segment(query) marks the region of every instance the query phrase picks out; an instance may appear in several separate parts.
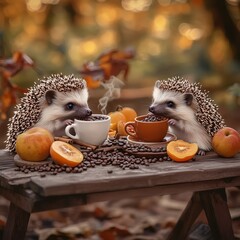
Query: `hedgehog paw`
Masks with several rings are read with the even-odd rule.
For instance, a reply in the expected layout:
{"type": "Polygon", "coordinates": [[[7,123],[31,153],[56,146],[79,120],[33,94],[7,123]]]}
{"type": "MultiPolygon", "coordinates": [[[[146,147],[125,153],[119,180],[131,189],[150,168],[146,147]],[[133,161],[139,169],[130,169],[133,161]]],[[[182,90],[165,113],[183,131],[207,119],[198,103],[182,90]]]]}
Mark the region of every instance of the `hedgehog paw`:
{"type": "Polygon", "coordinates": [[[206,155],[206,151],[205,151],[201,149],[200,148],[197,154],[201,156],[205,156],[206,155]]]}
{"type": "Polygon", "coordinates": [[[173,119],[169,119],[168,121],[169,125],[174,126],[177,124],[177,120],[173,119]]]}
{"type": "Polygon", "coordinates": [[[68,119],[64,121],[65,125],[68,125],[66,126],[73,124],[74,121],[72,119],[68,119]]]}

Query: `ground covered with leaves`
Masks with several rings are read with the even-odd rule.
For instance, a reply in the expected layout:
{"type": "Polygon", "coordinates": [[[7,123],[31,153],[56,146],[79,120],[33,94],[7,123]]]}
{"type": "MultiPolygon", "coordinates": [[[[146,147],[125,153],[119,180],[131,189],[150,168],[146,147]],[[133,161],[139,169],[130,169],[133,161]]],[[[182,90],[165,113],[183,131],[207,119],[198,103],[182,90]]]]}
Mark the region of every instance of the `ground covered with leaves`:
{"type": "MultiPolygon", "coordinates": [[[[117,201],[103,202],[68,208],[31,214],[27,233],[26,240],[114,240],[165,240],[172,229],[191,196],[190,192],[183,194],[151,197],[138,199],[125,199],[117,201]]],[[[227,190],[230,210],[233,221],[233,226],[236,239],[240,239],[240,190],[233,188],[227,190]]],[[[209,240],[213,239],[204,213],[201,213],[191,230],[189,235],[188,240],[209,240]]],[[[0,218],[1,234],[5,225],[9,202],[0,197],[0,218]]]]}

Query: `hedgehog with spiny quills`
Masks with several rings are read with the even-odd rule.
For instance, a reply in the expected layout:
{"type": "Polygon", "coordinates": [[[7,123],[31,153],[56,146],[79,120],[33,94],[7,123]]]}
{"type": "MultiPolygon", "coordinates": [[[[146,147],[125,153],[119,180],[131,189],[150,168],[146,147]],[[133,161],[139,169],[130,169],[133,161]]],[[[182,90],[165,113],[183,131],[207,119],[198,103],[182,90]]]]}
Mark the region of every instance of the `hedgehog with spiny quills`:
{"type": "Polygon", "coordinates": [[[224,120],[218,111],[218,107],[210,97],[207,91],[202,89],[202,86],[198,83],[192,83],[185,79],[178,77],[174,77],[167,80],[156,81],[153,92],[153,102],[149,108],[149,111],[156,115],[160,115],[169,118],[170,129],[178,138],[188,142],[197,143],[200,150],[198,154],[204,155],[206,151],[210,151],[212,149],[211,140],[214,134],[219,130],[225,126],[224,120]]]}
{"type": "Polygon", "coordinates": [[[88,106],[88,92],[86,83],[84,79],[78,78],[73,75],[54,74],[40,80],[31,87],[30,87],[25,95],[16,106],[13,117],[9,119],[6,143],[6,149],[12,152],[15,151],[16,140],[18,135],[33,127],[41,127],[50,131],[55,136],[60,136],[64,135],[64,130],[67,124],[71,123],[76,118],[81,119],[91,115],[92,113],[88,106]]]}

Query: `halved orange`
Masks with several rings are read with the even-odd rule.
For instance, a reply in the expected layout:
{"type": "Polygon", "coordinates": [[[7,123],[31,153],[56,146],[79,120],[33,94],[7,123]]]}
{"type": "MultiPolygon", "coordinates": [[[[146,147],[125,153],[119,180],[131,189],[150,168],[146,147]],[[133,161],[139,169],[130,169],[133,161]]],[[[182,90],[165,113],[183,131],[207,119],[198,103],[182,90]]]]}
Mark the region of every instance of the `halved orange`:
{"type": "Polygon", "coordinates": [[[172,141],[168,143],[167,148],[167,153],[170,158],[174,161],[179,162],[185,162],[191,160],[197,153],[198,149],[198,145],[195,143],[191,143],[181,140],[175,140],[177,141],[172,141]]]}
{"type": "Polygon", "coordinates": [[[62,165],[66,164],[67,166],[74,167],[81,163],[83,160],[83,154],[78,149],[71,145],[62,141],[54,141],[51,146],[50,149],[50,154],[54,162],[55,162],[60,165],[62,165]]]}

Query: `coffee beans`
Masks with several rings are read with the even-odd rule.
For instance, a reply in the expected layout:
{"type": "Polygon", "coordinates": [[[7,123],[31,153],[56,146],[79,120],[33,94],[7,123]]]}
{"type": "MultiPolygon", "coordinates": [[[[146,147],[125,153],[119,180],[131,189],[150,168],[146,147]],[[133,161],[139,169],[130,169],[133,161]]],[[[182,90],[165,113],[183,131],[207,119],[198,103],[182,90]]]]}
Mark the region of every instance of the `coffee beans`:
{"type": "Polygon", "coordinates": [[[94,121],[103,120],[107,120],[107,117],[103,116],[99,116],[101,115],[97,116],[90,116],[86,118],[80,120],[87,121],[94,121]]]}
{"type": "Polygon", "coordinates": [[[166,118],[162,116],[158,116],[151,114],[148,115],[143,119],[139,121],[148,122],[153,122],[165,120],[166,118]]]}
{"type": "MultiPolygon", "coordinates": [[[[75,167],[70,167],[66,165],[61,166],[53,162],[48,163],[40,166],[26,166],[18,167],[14,170],[20,171],[26,174],[33,172],[41,172],[40,177],[44,177],[47,173],[52,175],[56,175],[61,172],[70,173],[81,173],[85,171],[90,168],[93,168],[99,166],[113,166],[121,168],[122,170],[129,169],[138,169],[141,165],[148,166],[152,163],[155,163],[164,161],[168,161],[171,159],[166,155],[166,151],[165,147],[157,147],[155,148],[143,145],[140,145],[129,143],[126,138],[114,139],[116,138],[109,138],[102,146],[94,151],[87,150],[83,151],[84,161],[75,167]],[[160,153],[155,156],[151,156],[151,153],[160,153]],[[140,154],[146,154],[143,156],[140,154]]],[[[110,169],[107,174],[111,174],[114,172],[110,169]]]]}

